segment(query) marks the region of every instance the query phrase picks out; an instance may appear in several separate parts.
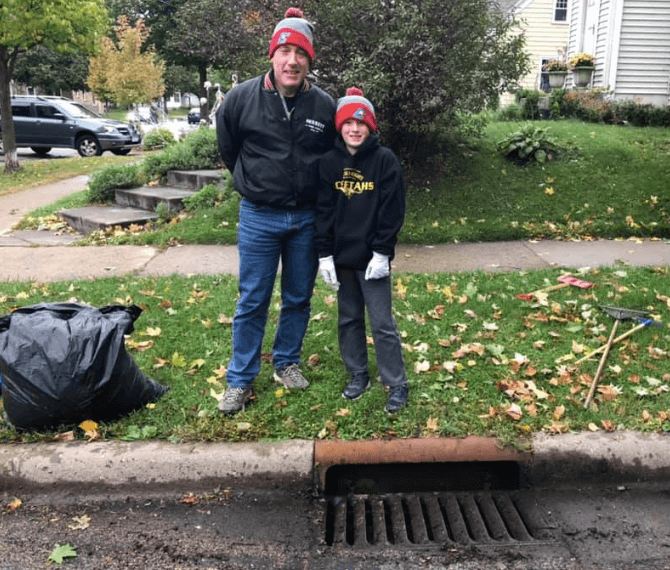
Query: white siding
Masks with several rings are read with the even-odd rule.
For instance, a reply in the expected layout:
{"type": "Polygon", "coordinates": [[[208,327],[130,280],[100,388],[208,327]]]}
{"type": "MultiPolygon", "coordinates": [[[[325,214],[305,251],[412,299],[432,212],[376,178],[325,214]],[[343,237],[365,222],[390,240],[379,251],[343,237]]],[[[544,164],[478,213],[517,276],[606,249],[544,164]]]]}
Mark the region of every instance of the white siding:
{"type": "Polygon", "coordinates": [[[644,102],[663,104],[668,103],[670,83],[670,0],[627,0],[624,3],[616,73],[617,77],[615,95],[616,99],[626,99],[637,98],[644,102]]]}

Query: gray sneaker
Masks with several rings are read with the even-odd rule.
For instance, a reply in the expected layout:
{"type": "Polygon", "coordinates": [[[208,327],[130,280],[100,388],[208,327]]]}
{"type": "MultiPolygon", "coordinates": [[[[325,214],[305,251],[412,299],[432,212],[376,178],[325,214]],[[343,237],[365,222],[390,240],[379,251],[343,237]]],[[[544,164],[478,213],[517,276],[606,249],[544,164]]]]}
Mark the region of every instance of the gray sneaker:
{"type": "Polygon", "coordinates": [[[249,387],[245,388],[235,387],[228,387],[219,405],[219,411],[224,414],[231,414],[239,411],[244,410],[246,404],[255,397],[253,388],[249,387]]]}
{"type": "Polygon", "coordinates": [[[285,387],[289,389],[296,389],[303,390],[309,387],[309,383],[303,375],[298,365],[294,363],[286,365],[280,369],[276,370],[274,374],[274,380],[280,383],[285,387]]]}

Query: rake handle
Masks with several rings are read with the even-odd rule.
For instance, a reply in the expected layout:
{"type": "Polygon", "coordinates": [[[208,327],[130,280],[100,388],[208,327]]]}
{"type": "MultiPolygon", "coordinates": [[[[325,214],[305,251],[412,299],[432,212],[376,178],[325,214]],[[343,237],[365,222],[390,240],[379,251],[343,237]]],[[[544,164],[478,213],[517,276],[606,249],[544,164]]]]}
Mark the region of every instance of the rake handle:
{"type": "Polygon", "coordinates": [[[600,360],[599,364],[583,406],[586,410],[590,404],[596,389],[597,384],[602,374],[604,367],[606,361],[615,337],[616,332],[620,321],[617,319],[615,321],[607,343],[605,346],[603,354],[600,360]]]}
{"type": "MultiPolygon", "coordinates": [[[[627,338],[639,330],[649,325],[643,323],[629,330],[623,334],[618,336],[612,341],[612,345],[616,344],[623,340],[627,338]]],[[[594,350],[587,355],[578,360],[574,363],[575,365],[579,364],[584,361],[589,359],[595,355],[601,353],[605,350],[607,345],[605,344],[594,350]]]]}

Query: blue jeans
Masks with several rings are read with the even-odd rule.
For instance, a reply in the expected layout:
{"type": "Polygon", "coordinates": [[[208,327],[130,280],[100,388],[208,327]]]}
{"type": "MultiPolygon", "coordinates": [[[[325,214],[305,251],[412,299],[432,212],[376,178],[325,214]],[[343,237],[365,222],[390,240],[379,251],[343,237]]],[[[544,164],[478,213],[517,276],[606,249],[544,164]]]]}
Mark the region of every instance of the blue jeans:
{"type": "Polygon", "coordinates": [[[239,268],[239,298],[233,323],[233,354],[227,370],[227,384],[232,387],[249,387],[259,372],[262,346],[268,310],[280,259],[282,267],[281,278],[281,310],[273,348],[273,362],[276,369],[288,364],[300,362],[300,354],[310,315],[312,293],[318,266],[316,249],[313,245],[314,223],[313,209],[285,210],[258,205],[244,199],[240,202],[238,234],[239,268]]]}

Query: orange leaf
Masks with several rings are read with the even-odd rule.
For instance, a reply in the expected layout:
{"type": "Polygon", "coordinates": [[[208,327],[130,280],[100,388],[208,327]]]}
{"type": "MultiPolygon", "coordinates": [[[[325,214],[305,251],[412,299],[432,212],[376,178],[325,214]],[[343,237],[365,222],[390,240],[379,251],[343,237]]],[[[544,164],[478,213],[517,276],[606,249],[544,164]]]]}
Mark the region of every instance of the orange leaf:
{"type": "Polygon", "coordinates": [[[430,431],[435,432],[438,430],[438,418],[429,418],[427,421],[426,425],[426,429],[430,431]]]}
{"type": "Polygon", "coordinates": [[[611,420],[603,420],[602,419],[601,424],[606,431],[609,432],[614,432],[616,429],[614,425],[611,420]]]}
{"type": "Polygon", "coordinates": [[[196,495],[192,493],[188,493],[181,498],[180,502],[183,504],[190,505],[194,505],[198,503],[200,498],[196,495]]]}
{"type": "Polygon", "coordinates": [[[14,512],[22,506],[22,500],[18,498],[14,498],[6,507],[6,510],[10,512],[14,512]]]}

